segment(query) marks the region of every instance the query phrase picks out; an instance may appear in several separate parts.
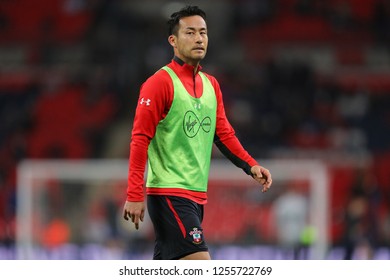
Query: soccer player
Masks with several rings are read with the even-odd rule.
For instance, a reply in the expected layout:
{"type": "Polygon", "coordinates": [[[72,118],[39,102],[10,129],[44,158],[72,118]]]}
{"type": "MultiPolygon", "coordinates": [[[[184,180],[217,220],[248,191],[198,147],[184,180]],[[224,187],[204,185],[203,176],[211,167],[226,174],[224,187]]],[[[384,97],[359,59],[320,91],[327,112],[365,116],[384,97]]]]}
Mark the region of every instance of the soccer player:
{"type": "Polygon", "coordinates": [[[145,167],[148,162],[146,186],[148,212],[154,227],[156,239],[153,259],[199,259],[204,260],[211,259],[203,234],[202,225],[204,205],[207,201],[207,187],[213,142],[226,157],[261,184],[263,193],[270,188],[272,181],[270,171],[261,166],[244,149],[235,135],[234,130],[226,118],[221,89],[215,77],[201,71],[200,61],[206,56],[208,41],[206,13],[196,6],[187,6],[179,11],[172,14],[168,22],[169,28],[168,42],[172,46],[174,54],[172,61],[146,80],[141,88],[133,126],[130,149],[127,197],[123,211],[123,217],[135,224],[135,228],[139,229],[139,222],[144,220],[145,206],[143,187],[145,167]]]}

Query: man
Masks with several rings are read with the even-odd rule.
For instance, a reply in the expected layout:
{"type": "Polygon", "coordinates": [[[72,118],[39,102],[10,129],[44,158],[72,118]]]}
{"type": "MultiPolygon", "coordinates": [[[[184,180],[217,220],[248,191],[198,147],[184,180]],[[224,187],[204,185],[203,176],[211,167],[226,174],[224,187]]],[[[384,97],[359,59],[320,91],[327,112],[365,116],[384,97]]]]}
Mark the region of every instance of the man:
{"type": "Polygon", "coordinates": [[[154,259],[211,259],[204,238],[201,223],[203,219],[203,206],[207,201],[207,185],[213,141],[225,156],[261,184],[263,193],[270,188],[272,181],[270,172],[265,168],[260,166],[242,147],[226,117],[219,84],[213,76],[201,72],[200,62],[206,55],[208,40],[205,12],[195,6],[188,6],[173,14],[168,22],[169,28],[168,42],[173,47],[174,57],[172,61],[154,74],[142,85],[134,120],[130,150],[127,196],[123,212],[124,218],[134,223],[137,230],[144,217],[145,207],[143,190],[145,166],[148,161],[148,172],[146,185],[147,205],[156,236],[154,259]]]}

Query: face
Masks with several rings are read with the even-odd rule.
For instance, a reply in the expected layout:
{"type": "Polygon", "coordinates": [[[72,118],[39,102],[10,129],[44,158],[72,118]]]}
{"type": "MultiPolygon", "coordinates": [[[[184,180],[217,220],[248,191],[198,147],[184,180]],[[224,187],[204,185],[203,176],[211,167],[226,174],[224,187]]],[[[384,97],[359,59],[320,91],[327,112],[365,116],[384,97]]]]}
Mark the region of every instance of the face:
{"type": "Polygon", "coordinates": [[[195,66],[197,66],[201,60],[205,57],[207,51],[208,41],[207,28],[206,23],[202,17],[198,16],[189,16],[181,19],[179,23],[179,27],[177,35],[173,35],[169,36],[168,41],[173,46],[175,55],[188,64],[195,66]]]}

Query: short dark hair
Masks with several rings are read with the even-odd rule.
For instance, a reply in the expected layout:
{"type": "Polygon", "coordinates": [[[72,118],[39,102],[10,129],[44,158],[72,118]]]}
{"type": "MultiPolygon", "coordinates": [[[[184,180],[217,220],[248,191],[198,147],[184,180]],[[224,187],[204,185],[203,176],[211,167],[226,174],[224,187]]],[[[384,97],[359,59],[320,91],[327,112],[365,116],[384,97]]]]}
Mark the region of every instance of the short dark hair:
{"type": "Polygon", "coordinates": [[[179,22],[181,18],[183,18],[196,15],[201,16],[206,22],[206,13],[201,9],[197,6],[192,6],[188,5],[190,6],[186,6],[179,11],[173,13],[167,23],[168,23],[168,35],[177,35],[179,22]]]}

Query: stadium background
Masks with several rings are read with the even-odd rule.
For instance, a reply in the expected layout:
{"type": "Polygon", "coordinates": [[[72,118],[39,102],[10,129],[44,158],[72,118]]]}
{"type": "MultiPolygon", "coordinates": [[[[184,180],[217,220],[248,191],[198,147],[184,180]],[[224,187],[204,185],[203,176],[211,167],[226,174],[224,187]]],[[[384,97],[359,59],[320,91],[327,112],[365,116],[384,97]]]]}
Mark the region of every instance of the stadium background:
{"type": "MultiPolygon", "coordinates": [[[[191,1],[205,9],[208,14],[210,43],[208,55],[202,65],[219,79],[224,95],[227,114],[244,146],[255,158],[272,159],[319,159],[328,166],[330,182],[329,232],[331,247],[340,250],[329,258],[345,258],[349,248],[365,249],[366,254],[359,255],[355,249],[352,258],[390,258],[390,112],[390,0],[263,0],[191,1]]],[[[0,259],[15,257],[16,209],[16,167],[25,159],[127,159],[130,133],[140,83],[171,59],[172,51],[166,42],[165,19],[181,3],[159,0],[144,1],[116,0],[0,0],[0,259]]],[[[260,214],[268,223],[254,225],[247,221],[244,230],[240,219],[229,218],[229,223],[210,228],[213,244],[225,243],[245,246],[252,244],[278,245],[271,212],[273,203],[288,187],[297,191],[307,188],[303,182],[290,182],[261,204],[260,214]]],[[[141,257],[151,240],[149,235],[130,234],[124,244],[117,244],[116,217],[122,206],[126,184],[114,187],[115,193],[104,193],[104,200],[91,206],[91,219],[96,219],[105,230],[106,236],[93,236],[98,240],[103,237],[106,246],[125,248],[129,252],[139,252],[141,257]]],[[[46,248],[52,248],[75,242],[64,220],[48,220],[40,244],[46,248]]],[[[210,192],[217,208],[236,207],[253,212],[247,201],[241,202],[239,189],[233,188],[230,197],[210,192]]],[[[49,212],[64,202],[61,187],[48,190],[49,212]]],[[[78,191],[66,198],[75,203],[78,191]]],[[[216,150],[214,158],[221,157],[216,150]]]]}

